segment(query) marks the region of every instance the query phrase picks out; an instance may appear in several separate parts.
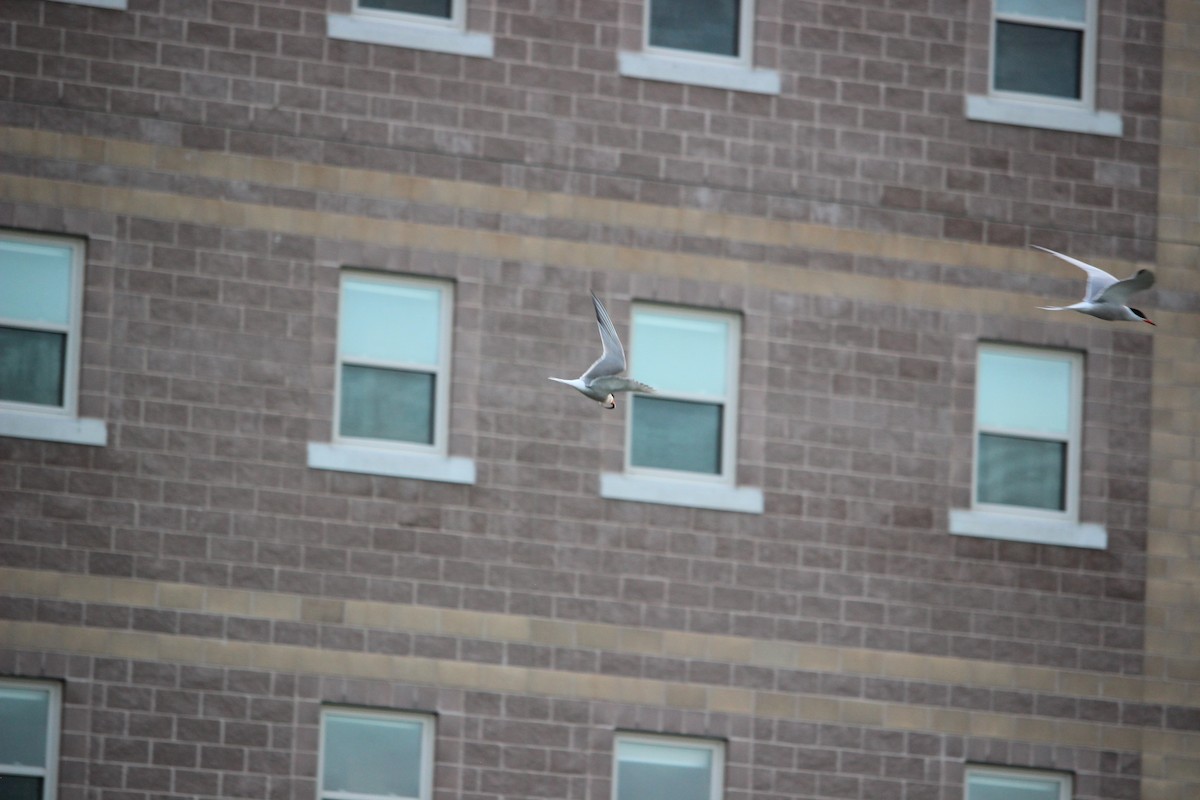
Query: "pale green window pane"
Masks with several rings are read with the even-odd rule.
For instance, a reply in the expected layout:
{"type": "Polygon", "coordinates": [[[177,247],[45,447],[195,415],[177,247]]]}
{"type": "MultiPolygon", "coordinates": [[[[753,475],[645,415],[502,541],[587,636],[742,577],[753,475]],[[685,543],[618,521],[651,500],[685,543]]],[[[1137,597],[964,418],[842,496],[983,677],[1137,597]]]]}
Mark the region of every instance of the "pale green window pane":
{"type": "Polygon", "coordinates": [[[978,425],[982,428],[997,428],[1066,436],[1070,433],[1072,397],[1072,362],[1062,358],[994,350],[980,350],[977,395],[978,425]]]}
{"type": "Polygon", "coordinates": [[[1060,442],[984,434],[980,434],[978,445],[978,475],[977,496],[978,502],[1051,510],[1065,510],[1066,454],[1067,446],[1060,442]]]}
{"type": "Polygon", "coordinates": [[[720,474],[723,406],[716,404],[689,402],[639,395],[633,397],[630,462],[632,466],[683,471],[713,475],[720,474]]]}
{"type": "Polygon", "coordinates": [[[50,706],[50,693],[45,690],[10,688],[0,688],[0,764],[30,767],[46,767],[45,759],[50,706]]]}
{"type": "Polygon", "coordinates": [[[708,800],[711,796],[712,770],[712,751],[700,748],[677,747],[625,742],[618,743],[617,800],[659,800],[664,797],[673,800],[708,800]]]}
{"type": "Polygon", "coordinates": [[[441,327],[442,288],[432,286],[404,285],[345,277],[342,284],[343,300],[339,323],[340,333],[339,344],[342,358],[352,360],[361,359],[407,365],[437,366],[439,360],[441,327]]]}
{"type": "Polygon", "coordinates": [[[998,14],[1017,14],[1046,19],[1068,21],[1082,23],[1086,22],[1087,8],[1086,0],[996,0],[996,10],[998,14]]]}
{"type": "Polygon", "coordinates": [[[1060,782],[1042,778],[1024,777],[971,775],[968,780],[967,800],[1060,800],[1060,782]]]}
{"type": "Polygon", "coordinates": [[[340,416],[340,436],[390,440],[432,445],[434,432],[435,378],[433,374],[344,365],[342,372],[340,416]]]}
{"type": "Polygon", "coordinates": [[[633,319],[633,346],[636,352],[631,356],[633,367],[631,376],[654,387],[658,391],[724,398],[728,387],[728,346],[732,327],[728,320],[677,315],[649,310],[636,310],[633,319]]]}
{"type": "Polygon", "coordinates": [[[67,246],[0,240],[0,317],[16,321],[65,325],[70,323],[71,277],[73,250],[67,246]]]}
{"type": "Polygon", "coordinates": [[[0,400],[61,407],[64,399],[64,370],[67,335],[60,333],[0,327],[0,400]]]}
{"type": "Polygon", "coordinates": [[[422,724],[416,721],[371,719],[329,713],[325,718],[325,744],[322,791],[327,792],[337,791],[413,798],[419,796],[422,755],[422,724]]]}

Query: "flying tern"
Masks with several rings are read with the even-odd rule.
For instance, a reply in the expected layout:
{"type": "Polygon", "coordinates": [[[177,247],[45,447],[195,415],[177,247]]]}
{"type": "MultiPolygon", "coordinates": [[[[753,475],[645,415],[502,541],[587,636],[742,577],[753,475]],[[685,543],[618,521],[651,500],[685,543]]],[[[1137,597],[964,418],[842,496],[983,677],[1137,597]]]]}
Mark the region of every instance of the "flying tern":
{"type": "Polygon", "coordinates": [[[548,378],[572,387],[591,399],[601,403],[605,409],[616,408],[615,393],[624,391],[653,393],[654,389],[645,384],[620,375],[628,368],[622,345],[611,320],[603,305],[593,292],[592,298],[603,349],[602,355],[577,379],[548,378]]]}
{"type": "Polygon", "coordinates": [[[1079,302],[1063,307],[1038,307],[1044,310],[1072,310],[1109,321],[1139,321],[1155,325],[1142,311],[1125,305],[1128,298],[1133,293],[1149,289],[1155,282],[1154,274],[1149,269],[1139,269],[1134,276],[1119,281],[1113,276],[1101,269],[1044,247],[1032,245],[1084,270],[1088,275],[1084,299],[1079,302]]]}

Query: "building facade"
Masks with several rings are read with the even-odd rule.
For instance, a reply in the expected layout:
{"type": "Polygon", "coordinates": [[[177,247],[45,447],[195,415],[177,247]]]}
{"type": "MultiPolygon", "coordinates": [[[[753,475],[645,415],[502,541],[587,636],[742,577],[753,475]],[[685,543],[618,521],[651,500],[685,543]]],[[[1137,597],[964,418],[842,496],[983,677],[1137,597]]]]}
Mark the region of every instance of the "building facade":
{"type": "Polygon", "coordinates": [[[1189,800],[1200,793],[1200,5],[1188,0],[924,0],[683,2],[667,0],[29,0],[0,8],[0,797],[32,798],[755,798],[1189,800]],[[1038,309],[1076,301],[1085,276],[1033,243],[1095,263],[1120,277],[1153,268],[1158,284],[1135,300],[1157,327],[1038,309]],[[658,389],[605,409],[547,377],[575,378],[601,352],[590,292],[604,301],[629,354],[630,374],[658,389]]]}

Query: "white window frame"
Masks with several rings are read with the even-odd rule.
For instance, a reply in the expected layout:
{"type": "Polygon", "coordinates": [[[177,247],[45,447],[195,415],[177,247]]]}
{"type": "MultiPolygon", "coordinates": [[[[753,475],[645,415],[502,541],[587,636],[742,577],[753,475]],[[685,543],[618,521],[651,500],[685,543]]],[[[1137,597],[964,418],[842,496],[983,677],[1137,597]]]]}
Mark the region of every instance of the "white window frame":
{"type": "Polygon", "coordinates": [[[372,8],[362,7],[359,0],[354,0],[354,8],[351,14],[327,14],[327,30],[331,38],[469,56],[491,58],[494,53],[494,41],[491,35],[466,30],[468,0],[451,0],[451,14],[449,18],[372,8]]]}
{"type": "Polygon", "coordinates": [[[640,52],[621,51],[618,55],[619,74],[629,77],[765,94],[781,94],[781,80],[778,71],[753,68],[756,0],[740,0],[738,27],[738,55],[727,56],[691,50],[654,46],[650,44],[651,4],[654,0],[643,0],[642,39],[640,52]]]}
{"type": "MultiPolygon", "coordinates": [[[[759,514],[763,513],[763,497],[761,489],[735,486],[738,460],[740,372],[742,317],[738,313],[655,303],[637,302],[632,307],[630,329],[630,374],[636,376],[637,345],[633,322],[639,312],[644,310],[686,318],[723,321],[729,325],[729,335],[726,346],[727,384],[723,398],[666,391],[656,387],[655,398],[712,404],[718,402],[722,405],[721,456],[719,473],[715,475],[638,466],[631,463],[633,428],[633,397],[625,403],[625,434],[622,473],[604,473],[601,477],[601,496],[606,498],[759,514]]],[[[653,386],[653,379],[642,375],[653,386]]]]}
{"type": "Polygon", "coordinates": [[[1101,549],[1107,547],[1107,533],[1101,525],[1079,522],[1082,449],[1084,362],[1083,354],[1077,351],[993,342],[979,342],[975,367],[975,400],[972,417],[971,509],[950,511],[950,531],[955,534],[1101,549]],[[1071,365],[1068,432],[1066,436],[1051,435],[1043,432],[999,427],[981,426],[979,419],[982,355],[987,351],[1059,359],[1071,365]],[[979,435],[985,433],[1065,443],[1067,448],[1064,510],[1051,510],[982,502],[978,499],[979,435]]]}
{"type": "Polygon", "coordinates": [[[1073,791],[1073,777],[1070,773],[1028,768],[1001,767],[985,765],[967,764],[964,771],[963,792],[964,800],[972,800],[970,792],[970,781],[973,776],[979,776],[1002,779],[1007,778],[1021,778],[1043,780],[1055,782],[1059,784],[1059,796],[1056,800],[1071,800],[1073,791]]]}
{"type": "Polygon", "coordinates": [[[61,406],[51,406],[0,399],[0,436],[102,446],[107,444],[107,429],[103,420],[78,418],[78,403],[82,340],[83,296],[86,242],[80,238],[3,230],[0,234],[0,239],[22,243],[68,247],[71,251],[71,273],[68,302],[69,320],[66,325],[19,320],[0,317],[0,326],[37,330],[66,334],[67,339],[63,367],[63,402],[61,406]]]}
{"type": "Polygon", "coordinates": [[[41,800],[53,800],[57,797],[58,777],[59,745],[60,741],[62,696],[61,686],[56,682],[36,680],[0,678],[0,688],[28,690],[45,690],[49,696],[45,751],[45,768],[39,768],[4,764],[0,763],[0,775],[39,777],[43,778],[43,788],[41,800]]]}
{"type": "Polygon", "coordinates": [[[475,484],[476,467],[472,460],[448,456],[448,449],[455,296],[455,286],[452,280],[406,275],[399,275],[348,268],[341,270],[338,279],[338,340],[335,346],[332,431],[330,443],[308,442],[308,466],[312,468],[464,484],[475,484]],[[358,359],[343,360],[341,345],[341,322],[344,318],[345,291],[344,286],[347,277],[386,285],[433,286],[441,291],[440,344],[436,368],[399,362],[358,359]],[[341,435],[342,373],[344,364],[429,373],[435,376],[433,443],[427,444],[341,435]]]}
{"type": "Polygon", "coordinates": [[[989,0],[987,93],[983,95],[967,95],[966,114],[969,119],[1119,137],[1123,131],[1123,119],[1118,113],[1098,111],[1095,105],[1096,84],[1098,65],[1098,0],[1085,0],[1085,21],[1081,23],[1069,20],[1001,12],[997,8],[997,0],[989,0]],[[1080,99],[1062,98],[1039,94],[995,89],[997,24],[1002,21],[1029,25],[1083,31],[1083,43],[1080,68],[1080,99]]]}
{"type": "Polygon", "coordinates": [[[722,800],[724,792],[725,743],[718,740],[666,734],[639,733],[618,731],[614,735],[612,755],[612,800],[619,800],[619,745],[623,742],[711,751],[712,756],[712,769],[709,800],[722,800]]]}
{"type": "Polygon", "coordinates": [[[429,714],[410,712],[367,709],[356,707],[332,705],[322,705],[320,715],[317,788],[317,800],[431,800],[433,789],[434,752],[436,716],[429,714]],[[414,799],[394,795],[379,795],[340,791],[324,791],[324,781],[327,727],[326,720],[330,714],[372,720],[418,722],[422,725],[421,758],[419,784],[419,793],[414,799]]]}

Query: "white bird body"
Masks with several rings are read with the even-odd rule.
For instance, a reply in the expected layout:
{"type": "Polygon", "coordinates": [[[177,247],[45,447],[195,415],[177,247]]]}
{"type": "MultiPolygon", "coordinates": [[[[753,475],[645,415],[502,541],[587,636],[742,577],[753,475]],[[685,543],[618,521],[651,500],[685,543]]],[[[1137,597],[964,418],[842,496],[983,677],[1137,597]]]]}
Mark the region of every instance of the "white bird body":
{"type": "Polygon", "coordinates": [[[622,376],[627,367],[625,353],[609,315],[600,301],[593,292],[592,297],[603,348],[602,354],[579,378],[567,379],[553,377],[549,379],[572,387],[591,399],[602,404],[607,409],[615,408],[615,393],[628,391],[632,392],[653,393],[654,389],[641,382],[622,376]]]}
{"type": "Polygon", "coordinates": [[[1134,276],[1120,281],[1102,269],[1041,246],[1031,245],[1084,270],[1088,275],[1084,298],[1078,302],[1067,306],[1038,308],[1052,311],[1071,310],[1109,321],[1141,321],[1155,326],[1141,311],[1126,305],[1127,298],[1136,292],[1148,289],[1156,282],[1153,273],[1147,269],[1140,269],[1134,276]]]}

